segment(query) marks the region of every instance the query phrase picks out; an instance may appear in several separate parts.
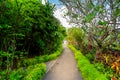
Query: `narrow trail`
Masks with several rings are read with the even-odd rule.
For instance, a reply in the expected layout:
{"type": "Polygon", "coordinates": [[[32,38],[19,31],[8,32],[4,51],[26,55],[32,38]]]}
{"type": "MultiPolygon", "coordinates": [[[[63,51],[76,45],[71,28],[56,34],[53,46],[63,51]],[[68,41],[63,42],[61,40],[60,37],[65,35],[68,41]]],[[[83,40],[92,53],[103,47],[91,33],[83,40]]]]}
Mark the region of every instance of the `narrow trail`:
{"type": "Polygon", "coordinates": [[[66,46],[64,46],[64,49],[62,55],[60,56],[55,64],[44,77],[43,80],[83,80],[79,71],[77,68],[77,64],[74,58],[74,56],[71,50],[66,46]]]}

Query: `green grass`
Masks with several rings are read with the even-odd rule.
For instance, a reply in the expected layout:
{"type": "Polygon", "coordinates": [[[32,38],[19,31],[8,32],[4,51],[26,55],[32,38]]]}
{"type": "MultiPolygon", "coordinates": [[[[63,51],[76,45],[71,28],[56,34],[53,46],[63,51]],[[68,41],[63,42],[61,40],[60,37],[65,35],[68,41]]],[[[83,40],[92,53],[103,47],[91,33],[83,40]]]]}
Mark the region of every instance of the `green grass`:
{"type": "MultiPolygon", "coordinates": [[[[27,72],[27,74],[24,79],[25,80],[42,80],[43,77],[46,72],[46,66],[43,62],[42,64],[37,64],[32,68],[31,68],[28,70],[27,70],[26,74],[27,72]]],[[[29,68],[29,67],[28,66],[28,68],[29,68]]]]}
{"type": "Polygon", "coordinates": [[[90,63],[88,59],[79,51],[74,48],[73,46],[69,45],[69,47],[73,52],[75,56],[76,61],[77,59],[78,67],[79,69],[82,74],[82,75],[84,79],[85,80],[108,80],[105,75],[102,74],[98,71],[97,70],[94,66],[94,65],[90,63]]]}
{"type": "Polygon", "coordinates": [[[44,63],[40,63],[40,64],[33,65],[26,68],[27,69],[21,68],[20,68],[17,70],[12,71],[12,73],[10,75],[10,80],[41,80],[46,72],[46,65],[44,63]]]}

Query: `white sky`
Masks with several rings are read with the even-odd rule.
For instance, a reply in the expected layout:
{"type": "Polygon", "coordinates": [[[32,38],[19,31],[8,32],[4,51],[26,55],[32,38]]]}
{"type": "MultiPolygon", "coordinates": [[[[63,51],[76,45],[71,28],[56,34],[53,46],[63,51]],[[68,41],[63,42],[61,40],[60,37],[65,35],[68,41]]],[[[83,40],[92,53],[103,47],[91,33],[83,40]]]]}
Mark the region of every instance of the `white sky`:
{"type": "Polygon", "coordinates": [[[71,27],[71,26],[67,20],[64,16],[67,11],[67,8],[64,6],[54,11],[54,16],[58,19],[59,19],[62,25],[67,28],[71,27]]]}
{"type": "MultiPolygon", "coordinates": [[[[62,25],[66,28],[72,27],[71,26],[67,20],[64,16],[67,11],[67,8],[64,6],[57,8],[54,12],[54,16],[61,22],[61,26],[62,25]]],[[[42,0],[42,4],[45,4],[46,2],[46,0],[42,0]]]]}
{"type": "Polygon", "coordinates": [[[42,4],[44,4],[45,6],[46,0],[42,0],[42,4]]]}

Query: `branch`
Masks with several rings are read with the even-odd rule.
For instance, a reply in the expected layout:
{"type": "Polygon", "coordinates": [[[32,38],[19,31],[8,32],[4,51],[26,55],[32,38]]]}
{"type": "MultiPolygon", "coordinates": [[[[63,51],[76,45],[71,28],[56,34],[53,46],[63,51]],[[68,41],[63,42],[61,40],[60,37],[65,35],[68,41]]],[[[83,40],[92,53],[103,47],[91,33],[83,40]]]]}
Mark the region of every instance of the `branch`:
{"type": "Polygon", "coordinates": [[[88,15],[83,11],[82,7],[83,8],[79,0],[78,0],[78,4],[77,5],[81,12],[85,15],[88,15]]]}

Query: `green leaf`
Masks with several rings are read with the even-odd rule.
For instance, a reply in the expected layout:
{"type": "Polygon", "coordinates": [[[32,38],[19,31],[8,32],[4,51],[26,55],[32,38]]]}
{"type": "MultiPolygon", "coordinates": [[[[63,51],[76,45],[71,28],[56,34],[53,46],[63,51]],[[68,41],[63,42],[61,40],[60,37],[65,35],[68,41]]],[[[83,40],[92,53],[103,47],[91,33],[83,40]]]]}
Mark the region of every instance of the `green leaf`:
{"type": "Polygon", "coordinates": [[[74,14],[72,17],[77,19],[78,18],[78,14],[74,14]]]}
{"type": "Polygon", "coordinates": [[[120,16],[120,9],[118,7],[114,13],[115,18],[116,17],[120,16]]]}
{"type": "Polygon", "coordinates": [[[65,14],[68,15],[72,14],[71,13],[71,11],[69,11],[65,14]]]}
{"type": "Polygon", "coordinates": [[[105,26],[109,23],[106,21],[102,22],[100,19],[98,23],[99,25],[103,25],[105,26]]]}
{"type": "Polygon", "coordinates": [[[90,13],[85,17],[84,21],[85,19],[85,22],[91,22],[89,21],[94,20],[92,19],[96,16],[97,12],[92,12],[94,13],[90,13]]]}

